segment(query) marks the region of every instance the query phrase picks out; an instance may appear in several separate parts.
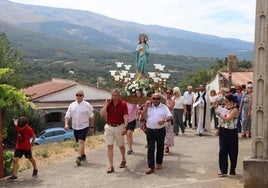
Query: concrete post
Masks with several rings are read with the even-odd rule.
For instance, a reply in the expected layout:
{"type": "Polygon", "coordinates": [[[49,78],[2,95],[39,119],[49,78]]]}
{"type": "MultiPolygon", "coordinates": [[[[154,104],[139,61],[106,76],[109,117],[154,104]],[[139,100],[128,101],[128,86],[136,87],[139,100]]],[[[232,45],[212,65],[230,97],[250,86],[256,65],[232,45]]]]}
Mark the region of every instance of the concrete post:
{"type": "Polygon", "coordinates": [[[229,72],[228,79],[228,83],[229,89],[231,88],[232,84],[232,73],[237,60],[236,55],[228,55],[228,74],[229,72]]]}
{"type": "Polygon", "coordinates": [[[268,171],[268,108],[268,0],[257,0],[256,3],[255,33],[254,61],[253,88],[253,96],[252,119],[252,139],[251,156],[243,161],[244,171],[244,188],[268,187],[268,181],[267,177],[268,171]]]}

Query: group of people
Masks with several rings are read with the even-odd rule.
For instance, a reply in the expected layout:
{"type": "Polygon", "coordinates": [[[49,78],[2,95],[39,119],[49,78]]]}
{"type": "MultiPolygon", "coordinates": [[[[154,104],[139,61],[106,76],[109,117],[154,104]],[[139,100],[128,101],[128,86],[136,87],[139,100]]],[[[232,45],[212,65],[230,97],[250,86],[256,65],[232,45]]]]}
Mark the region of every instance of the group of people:
{"type": "Polygon", "coordinates": [[[160,170],[162,167],[164,152],[169,153],[170,147],[174,146],[174,136],[179,134],[180,129],[183,135],[185,131],[185,125],[188,120],[189,126],[196,125],[197,135],[203,134],[204,130],[209,128],[205,126],[205,118],[206,112],[204,112],[204,107],[206,106],[206,102],[204,86],[200,85],[199,91],[196,95],[192,92],[192,88],[190,85],[187,91],[182,95],[179,87],[175,87],[172,89],[166,89],[164,93],[155,93],[151,96],[151,100],[140,106],[141,105],[130,104],[120,99],[120,92],[118,89],[114,89],[111,94],[112,98],[111,99],[107,99],[100,113],[102,117],[106,117],[106,121],[104,137],[108,148],[108,155],[109,167],[106,173],[110,173],[114,172],[113,155],[113,149],[114,141],[119,148],[121,155],[121,162],[119,167],[123,169],[126,165],[126,160],[124,142],[124,135],[127,135],[128,150],[127,154],[131,154],[133,151],[132,147],[133,139],[132,135],[137,121],[141,121],[146,122],[147,159],[148,167],[145,174],[150,174],[154,172],[155,169],[160,170]],[[191,96],[187,107],[187,101],[184,96],[185,95],[191,96]],[[196,121],[191,122],[192,113],[197,113],[193,116],[196,121]]]}
{"type": "MultiPolygon", "coordinates": [[[[110,166],[106,173],[110,173],[114,172],[113,159],[113,146],[114,140],[119,147],[122,157],[120,168],[124,168],[126,165],[124,141],[123,135],[127,134],[127,139],[129,147],[128,154],[132,154],[132,136],[136,123],[136,117],[133,113],[137,111],[137,107],[130,104],[128,105],[123,101],[120,100],[120,94],[119,90],[113,90],[111,99],[107,99],[103,108],[100,113],[102,117],[106,117],[107,123],[105,126],[105,140],[108,146],[108,158],[110,166]],[[127,114],[129,110],[130,115],[127,114]]],[[[70,104],[65,116],[65,130],[73,129],[76,142],[78,142],[78,156],[76,160],[77,165],[81,165],[82,161],[86,161],[85,146],[85,141],[89,131],[94,133],[94,119],[93,106],[84,100],[84,92],[80,89],[76,94],[76,100],[70,104]],[[71,127],[69,124],[71,119],[71,127]]],[[[17,140],[14,155],[13,174],[6,179],[10,180],[17,179],[18,161],[23,155],[30,160],[34,169],[33,176],[37,176],[38,172],[35,160],[32,155],[31,147],[34,143],[35,138],[35,134],[32,128],[28,125],[28,121],[25,116],[20,117],[18,125],[16,125],[17,140]]],[[[135,51],[136,57],[135,61],[137,70],[136,77],[138,79],[144,76],[147,71],[147,67],[149,52],[149,45],[147,44],[148,38],[146,34],[139,34],[139,42],[135,51]]]]}
{"type": "Polygon", "coordinates": [[[227,95],[231,95],[235,96],[237,100],[236,103],[238,106],[239,115],[238,116],[236,127],[237,132],[240,133],[242,138],[251,137],[251,112],[253,96],[253,86],[251,81],[250,80],[247,84],[237,85],[239,86],[234,86],[229,89],[230,88],[221,88],[218,94],[217,93],[214,89],[211,89],[209,98],[210,104],[210,115],[211,121],[212,119],[214,123],[214,127],[216,130],[219,124],[219,118],[216,114],[215,112],[216,110],[219,106],[224,107],[225,103],[224,99],[227,95]]]}
{"type": "MultiPolygon", "coordinates": [[[[174,135],[179,135],[180,130],[183,135],[187,126],[196,130],[197,136],[203,136],[205,130],[209,132],[211,128],[210,124],[212,119],[214,120],[214,128],[220,130],[219,135],[219,143],[220,147],[219,158],[220,176],[226,176],[228,169],[228,154],[231,162],[230,175],[236,175],[235,171],[238,153],[238,132],[242,124],[242,137],[251,137],[251,130],[250,118],[252,99],[252,83],[248,83],[247,87],[241,86],[237,86],[236,91],[231,94],[226,95],[226,89],[222,88],[218,95],[214,89],[208,95],[204,85],[200,85],[197,92],[193,92],[193,86],[188,86],[186,91],[182,94],[179,87],[175,87],[172,89],[167,89],[162,93],[154,93],[149,101],[142,105],[129,104],[121,99],[119,89],[112,90],[110,99],[106,99],[104,106],[100,111],[100,115],[106,119],[106,123],[104,127],[104,136],[107,147],[107,154],[109,165],[106,173],[112,173],[115,171],[114,162],[114,144],[118,145],[121,156],[121,161],[119,168],[126,168],[126,150],[124,144],[124,137],[126,134],[128,146],[127,154],[133,154],[133,134],[137,121],[146,123],[147,157],[148,168],[145,173],[150,174],[157,170],[162,169],[164,152],[169,153],[170,147],[174,146],[174,135]]],[[[70,104],[65,116],[65,130],[73,129],[76,142],[78,142],[78,156],[76,160],[77,165],[81,165],[82,161],[86,161],[85,146],[85,142],[89,131],[94,132],[94,118],[93,107],[88,102],[84,100],[84,92],[80,89],[76,94],[76,100],[70,104]],[[71,119],[71,128],[69,123],[71,119]]],[[[14,165],[13,174],[7,179],[17,179],[17,175],[18,161],[23,155],[30,160],[33,166],[33,177],[38,174],[36,163],[31,152],[31,146],[34,142],[35,136],[25,117],[21,117],[16,127],[17,135],[17,142],[14,157],[14,165]],[[31,143],[29,138],[32,137],[31,143]]],[[[142,78],[146,75],[149,52],[148,39],[147,35],[141,34],[139,37],[139,43],[135,51],[136,57],[136,79],[142,78]]]]}
{"type": "MultiPolygon", "coordinates": [[[[146,174],[152,174],[155,169],[160,170],[162,167],[164,152],[168,153],[170,148],[174,145],[174,136],[179,134],[180,129],[183,134],[188,123],[188,127],[196,127],[197,135],[201,135],[208,129],[206,121],[209,111],[206,110],[210,103],[211,117],[218,117],[214,128],[220,128],[219,141],[220,149],[219,156],[220,176],[226,176],[228,168],[228,154],[230,158],[231,164],[229,175],[235,175],[238,152],[238,134],[237,127],[239,119],[241,113],[242,137],[245,132],[250,137],[250,122],[246,122],[250,117],[250,107],[252,99],[252,84],[248,84],[246,90],[243,94],[239,93],[242,87],[238,86],[235,88],[238,92],[226,94],[226,90],[222,90],[216,99],[211,98],[216,94],[210,91],[210,100],[206,97],[206,93],[204,85],[199,85],[199,92],[193,93],[191,85],[188,87],[186,92],[182,95],[178,87],[165,90],[165,93],[154,93],[149,101],[144,104],[142,110],[139,105],[130,104],[122,100],[118,89],[111,90],[111,98],[106,100],[104,105],[100,112],[101,116],[106,118],[106,122],[104,134],[105,141],[107,145],[107,154],[109,165],[106,173],[112,173],[115,171],[114,164],[114,142],[118,146],[121,154],[121,159],[120,168],[126,168],[126,150],[124,144],[124,136],[127,135],[128,150],[127,154],[133,153],[132,145],[133,143],[133,132],[135,128],[137,119],[146,121],[147,159],[148,167],[146,174]],[[214,108],[212,112],[211,105],[214,108]],[[247,116],[246,120],[243,116],[247,116]]],[[[84,100],[84,92],[80,89],[76,94],[76,100],[70,104],[65,116],[65,129],[70,129],[69,123],[71,118],[75,139],[78,144],[78,156],[76,160],[77,165],[81,165],[82,161],[86,160],[85,147],[85,141],[90,129],[94,129],[94,117],[93,108],[88,102],[84,100]]],[[[13,174],[7,179],[17,179],[18,160],[24,155],[30,160],[33,166],[33,177],[38,174],[37,166],[31,152],[31,145],[33,145],[35,136],[34,132],[28,124],[26,117],[20,117],[18,125],[16,125],[17,137],[17,141],[14,158],[14,167],[13,174]]]]}

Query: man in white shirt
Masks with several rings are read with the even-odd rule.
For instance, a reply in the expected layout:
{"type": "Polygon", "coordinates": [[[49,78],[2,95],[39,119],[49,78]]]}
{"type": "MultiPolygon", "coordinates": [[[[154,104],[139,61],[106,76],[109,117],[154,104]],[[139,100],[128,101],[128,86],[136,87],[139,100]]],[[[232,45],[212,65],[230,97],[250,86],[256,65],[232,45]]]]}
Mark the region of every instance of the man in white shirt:
{"type": "Polygon", "coordinates": [[[89,128],[94,129],[94,117],[93,108],[88,102],[84,100],[84,92],[80,89],[76,94],[76,101],[72,102],[69,106],[65,116],[65,129],[69,131],[69,126],[68,124],[71,118],[72,120],[72,129],[74,130],[74,134],[76,141],[76,143],[77,141],[79,146],[78,151],[79,155],[76,160],[77,165],[81,165],[81,161],[82,161],[86,160],[85,149],[85,143],[86,137],[88,133],[89,128]]]}
{"type": "Polygon", "coordinates": [[[168,122],[172,121],[172,115],[168,107],[160,102],[162,97],[160,93],[156,93],[152,95],[152,101],[147,101],[143,111],[142,114],[142,118],[146,120],[147,132],[146,132],[148,148],[147,151],[147,155],[148,169],[146,170],[146,174],[150,174],[154,172],[155,166],[155,161],[156,163],[156,169],[158,170],[162,169],[162,165],[164,152],[164,141],[166,132],[165,125],[168,122]],[[156,147],[156,160],[155,157],[155,145],[156,147]]]}
{"type": "Polygon", "coordinates": [[[187,89],[187,91],[185,91],[183,96],[186,101],[186,115],[184,123],[184,126],[187,127],[187,122],[188,120],[188,125],[191,129],[192,128],[191,115],[192,117],[193,110],[194,94],[192,86],[188,86],[187,89]]]}

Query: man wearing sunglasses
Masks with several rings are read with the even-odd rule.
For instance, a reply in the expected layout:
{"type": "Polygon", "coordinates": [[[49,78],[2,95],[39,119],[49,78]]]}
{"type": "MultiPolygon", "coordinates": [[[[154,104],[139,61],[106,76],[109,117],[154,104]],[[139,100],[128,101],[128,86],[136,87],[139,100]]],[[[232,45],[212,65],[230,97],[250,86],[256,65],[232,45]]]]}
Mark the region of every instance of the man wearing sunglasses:
{"type": "Polygon", "coordinates": [[[143,111],[142,114],[142,119],[146,119],[147,131],[147,145],[148,143],[147,155],[148,169],[146,170],[146,174],[150,174],[154,172],[155,166],[155,161],[156,163],[156,169],[158,170],[162,169],[162,165],[164,152],[164,141],[166,132],[165,127],[165,123],[166,123],[172,120],[172,115],[168,107],[160,102],[162,97],[160,93],[156,93],[152,95],[152,99],[151,101],[147,101],[143,111]],[[155,157],[155,144],[156,146],[156,160],[155,157]]]}
{"type": "Polygon", "coordinates": [[[68,130],[70,129],[68,124],[71,118],[72,120],[72,129],[74,130],[74,134],[76,142],[78,142],[79,147],[78,149],[78,153],[79,155],[76,160],[77,165],[81,165],[81,161],[85,161],[86,160],[85,149],[85,143],[86,137],[88,133],[89,127],[90,125],[90,128],[94,128],[94,117],[93,108],[88,102],[84,100],[84,92],[80,89],[76,94],[76,101],[72,102],[69,106],[65,116],[65,129],[68,130]]]}

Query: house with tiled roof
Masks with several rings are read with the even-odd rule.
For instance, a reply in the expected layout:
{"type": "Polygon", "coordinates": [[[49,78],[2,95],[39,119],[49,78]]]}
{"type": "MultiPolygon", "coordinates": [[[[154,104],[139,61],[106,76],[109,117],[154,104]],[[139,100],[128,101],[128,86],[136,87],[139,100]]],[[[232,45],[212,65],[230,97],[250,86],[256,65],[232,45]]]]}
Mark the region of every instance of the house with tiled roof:
{"type": "MultiPolygon", "coordinates": [[[[223,87],[229,88],[229,72],[218,72],[218,73],[214,79],[208,84],[208,90],[215,89],[216,91],[220,91],[218,90],[223,87]]],[[[253,81],[253,71],[246,71],[244,72],[232,72],[231,75],[231,86],[236,86],[244,84],[246,85],[248,81],[254,82],[253,81]]]]}
{"type": "Polygon", "coordinates": [[[100,88],[94,85],[78,81],[69,80],[65,79],[54,78],[50,81],[45,82],[37,84],[30,87],[22,89],[22,93],[23,92],[31,97],[31,101],[35,107],[39,110],[42,116],[41,123],[45,126],[53,126],[57,124],[57,126],[63,126],[64,118],[65,114],[70,103],[76,99],[75,95],[78,90],[83,90],[85,95],[84,100],[88,101],[95,109],[99,109],[104,105],[105,99],[110,97],[110,90],[104,89],[105,88],[100,88]]]}

